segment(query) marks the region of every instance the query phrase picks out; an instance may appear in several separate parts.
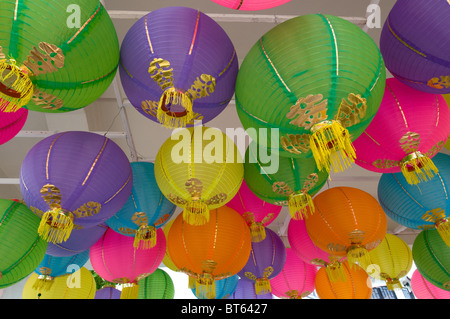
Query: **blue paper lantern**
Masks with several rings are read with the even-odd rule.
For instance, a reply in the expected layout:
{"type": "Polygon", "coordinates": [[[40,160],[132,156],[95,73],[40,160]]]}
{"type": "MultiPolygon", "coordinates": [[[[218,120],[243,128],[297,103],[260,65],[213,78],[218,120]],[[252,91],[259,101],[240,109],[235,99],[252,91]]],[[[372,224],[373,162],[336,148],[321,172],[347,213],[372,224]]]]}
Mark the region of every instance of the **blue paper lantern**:
{"type": "MultiPolygon", "coordinates": [[[[238,275],[234,275],[229,277],[215,281],[215,299],[228,299],[234,292],[238,284],[239,280],[239,276],[238,275]]],[[[198,299],[204,299],[202,298],[196,294],[196,289],[194,288],[191,290],[198,299]]]]}
{"type": "Polygon", "coordinates": [[[131,194],[124,206],[113,216],[105,222],[110,228],[119,233],[126,236],[135,237],[134,247],[138,248],[142,248],[146,249],[154,247],[156,240],[156,230],[165,224],[175,212],[176,206],[172,203],[163,195],[156,182],[154,171],[154,164],[149,162],[132,162],[131,166],[133,174],[133,185],[131,194]]]}

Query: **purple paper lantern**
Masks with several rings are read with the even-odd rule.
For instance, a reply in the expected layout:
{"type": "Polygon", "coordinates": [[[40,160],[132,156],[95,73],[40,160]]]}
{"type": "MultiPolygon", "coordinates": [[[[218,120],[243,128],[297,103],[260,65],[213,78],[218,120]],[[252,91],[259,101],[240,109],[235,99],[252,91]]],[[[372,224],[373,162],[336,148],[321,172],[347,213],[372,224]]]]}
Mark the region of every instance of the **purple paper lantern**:
{"type": "Polygon", "coordinates": [[[434,0],[425,1],[421,0],[397,0],[389,14],[383,28],[380,40],[380,50],[383,56],[387,69],[398,79],[411,87],[424,92],[439,94],[445,94],[450,93],[450,43],[448,30],[450,29],[450,5],[448,1],[434,0]]]}
{"type": "Polygon", "coordinates": [[[266,294],[271,292],[270,280],[278,275],[283,269],[286,259],[286,249],[282,240],[275,232],[267,228],[266,231],[266,235],[265,239],[259,242],[252,242],[252,247],[249,259],[246,264],[238,274],[241,279],[248,280],[255,284],[255,290],[258,295],[266,294]]]}
{"type": "Polygon", "coordinates": [[[201,120],[204,124],[216,117],[227,106],[233,95],[238,69],[238,61],[233,43],[221,26],[208,16],[197,10],[185,7],[165,7],[151,12],[140,19],[129,29],[121,46],[120,78],[125,92],[132,105],[142,114],[152,120],[170,128],[190,126],[201,120]]]}
{"type": "Polygon", "coordinates": [[[101,289],[96,291],[95,298],[93,299],[120,299],[121,295],[121,291],[113,287],[106,286],[101,289]]]}
{"type": "Polygon", "coordinates": [[[66,241],[69,237],[72,229],[88,228],[101,223],[113,216],[125,203],[130,195],[133,183],[131,165],[126,155],[116,143],[102,135],[88,132],[74,131],[69,131],[56,134],[46,138],[34,145],[27,154],[22,164],[20,172],[20,187],[23,199],[29,208],[37,215],[41,217],[41,221],[38,231],[43,238],[52,243],[60,243],[66,241]]]}
{"type": "Polygon", "coordinates": [[[273,299],[273,297],[272,293],[267,293],[258,295],[256,292],[254,283],[248,280],[243,279],[239,279],[237,286],[234,292],[228,299],[273,299]]]}

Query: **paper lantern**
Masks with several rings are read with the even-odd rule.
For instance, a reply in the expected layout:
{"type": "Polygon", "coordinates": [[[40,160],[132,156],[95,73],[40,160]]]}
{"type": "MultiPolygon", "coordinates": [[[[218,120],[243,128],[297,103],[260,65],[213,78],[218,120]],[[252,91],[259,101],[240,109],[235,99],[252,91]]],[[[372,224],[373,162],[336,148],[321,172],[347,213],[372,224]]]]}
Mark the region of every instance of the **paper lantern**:
{"type": "Polygon", "coordinates": [[[238,59],[232,42],[220,25],[207,15],[195,9],[184,7],[168,7],[155,10],[140,18],[127,32],[121,46],[120,76],[124,90],[131,104],[144,116],[169,128],[191,126],[196,120],[206,123],[216,117],[228,104],[233,95],[238,68],[238,59]]]}
{"type": "Polygon", "coordinates": [[[71,234],[68,240],[64,242],[60,243],[48,243],[46,254],[57,257],[66,257],[75,255],[87,250],[99,240],[104,234],[108,228],[106,224],[102,223],[88,228],[78,229],[74,229],[71,234]]]}
{"type": "Polygon", "coordinates": [[[163,270],[158,268],[153,273],[139,281],[139,286],[138,299],[174,299],[175,289],[173,281],[168,273],[163,270]]]}
{"type": "Polygon", "coordinates": [[[18,282],[23,279],[34,271],[44,257],[48,243],[39,237],[37,233],[40,220],[23,204],[17,201],[5,199],[0,199],[0,241],[1,245],[0,254],[0,289],[8,287],[18,282]]]}
{"type": "Polygon", "coordinates": [[[387,69],[397,78],[413,88],[426,92],[440,94],[450,93],[450,43],[448,39],[448,30],[450,26],[450,22],[447,18],[450,13],[450,8],[447,1],[439,1],[402,0],[396,1],[389,14],[383,27],[380,40],[380,49],[386,64],[387,69]]]}
{"type": "Polygon", "coordinates": [[[387,231],[387,221],[386,216],[381,206],[373,196],[362,190],[351,187],[334,187],[326,190],[317,195],[314,199],[314,204],[316,208],[316,212],[305,220],[307,231],[311,239],[317,247],[332,255],[340,257],[346,257],[350,265],[363,262],[369,258],[368,252],[376,247],[381,243],[385,236],[387,231]]]}
{"type": "Polygon", "coordinates": [[[93,299],[120,299],[121,293],[121,291],[113,287],[108,287],[106,286],[101,289],[96,291],[95,298],[93,299]]]}
{"type": "Polygon", "coordinates": [[[171,227],[167,238],[169,251],[172,260],[178,269],[189,276],[194,283],[197,295],[201,298],[215,299],[215,281],[235,275],[245,266],[250,255],[251,247],[251,235],[245,220],[234,210],[226,206],[211,210],[210,221],[203,225],[191,225],[185,222],[182,214],[178,215],[171,227]]]}
{"type": "Polygon", "coordinates": [[[130,196],[125,204],[119,211],[106,221],[106,224],[115,231],[127,236],[133,236],[135,239],[135,247],[142,249],[152,248],[156,243],[156,230],[165,224],[175,211],[176,206],[164,197],[156,182],[154,172],[154,164],[147,162],[132,162],[131,166],[133,174],[133,185],[130,196]]]}
{"type": "Polygon", "coordinates": [[[292,0],[234,0],[212,0],[213,2],[225,7],[235,10],[246,11],[252,11],[263,10],[280,6],[291,1],[292,0]]]}
{"type": "Polygon", "coordinates": [[[82,252],[82,253],[67,257],[56,257],[46,254],[43,259],[34,272],[38,274],[38,277],[33,287],[40,290],[47,290],[51,287],[54,282],[55,277],[62,276],[75,271],[79,269],[85,265],[89,259],[89,250],[82,252]]]}
{"type": "MultiPolygon", "coordinates": [[[[179,270],[175,265],[172,260],[170,256],[169,250],[167,244],[165,255],[163,259],[163,264],[168,268],[173,271],[178,272],[179,270]]],[[[175,220],[175,218],[173,218],[167,222],[162,228],[162,229],[167,240],[169,232],[172,225],[175,220]]]]}
{"type": "Polygon", "coordinates": [[[450,227],[449,218],[450,200],[448,197],[448,186],[450,182],[450,156],[439,152],[433,159],[433,161],[439,171],[438,174],[425,183],[417,185],[410,185],[402,174],[398,173],[390,174],[382,174],[378,184],[378,199],[386,214],[393,220],[403,226],[414,229],[436,229],[444,241],[450,247],[450,227]]]}
{"type": "Polygon", "coordinates": [[[28,207],[42,219],[38,231],[43,238],[52,243],[60,243],[68,239],[72,230],[97,225],[112,217],[125,203],[130,195],[133,182],[131,167],[126,155],[118,145],[107,137],[94,133],[78,131],[68,131],[50,136],[42,140],[33,146],[23,160],[20,172],[20,187],[23,198],[28,207]]]}
{"type": "Polygon", "coordinates": [[[243,279],[239,279],[235,290],[231,296],[227,299],[273,299],[273,296],[271,292],[264,294],[256,294],[255,286],[254,283],[248,280],[243,279]]]}
{"type": "Polygon", "coordinates": [[[450,292],[450,247],[445,244],[438,233],[434,228],[429,230],[425,230],[418,234],[418,235],[414,241],[412,249],[413,259],[416,266],[421,275],[429,282],[439,288],[450,292]]]}
{"type": "Polygon", "coordinates": [[[355,156],[351,141],[357,138],[369,124],[379,107],[385,87],[385,69],[383,59],[375,42],[357,26],[341,18],[329,15],[316,14],[296,17],[277,25],[261,37],[247,54],[240,67],[236,83],[236,103],[238,115],[243,126],[252,139],[263,147],[279,151],[280,156],[302,158],[314,157],[319,169],[341,171],[352,163],[355,156]]]}
{"type": "MultiPolygon", "coordinates": [[[[234,275],[234,276],[229,277],[215,281],[214,285],[215,287],[215,299],[229,299],[229,298],[234,292],[237,286],[239,280],[239,276],[238,275],[234,275]]],[[[193,288],[192,291],[195,296],[199,299],[205,299],[204,296],[197,296],[197,293],[196,288],[193,288]]]]}
{"type": "Polygon", "coordinates": [[[158,267],[162,261],[166,247],[166,239],[162,230],[157,229],[157,243],[153,248],[147,249],[136,249],[134,246],[134,239],[116,232],[109,228],[102,237],[90,249],[90,261],[94,271],[102,278],[113,283],[119,283],[123,285],[121,299],[137,299],[139,291],[139,281],[153,273],[158,267]]]}
{"type": "Polygon", "coordinates": [[[411,250],[407,243],[397,236],[390,234],[386,234],[382,242],[375,248],[369,252],[370,263],[366,263],[366,261],[361,262],[360,266],[373,278],[385,281],[389,290],[399,289],[403,288],[399,279],[400,279],[408,274],[412,267],[413,259],[411,250]]]}
{"type": "Polygon", "coordinates": [[[288,207],[291,217],[297,220],[307,216],[308,213],[314,213],[314,207],[312,198],[323,186],[326,182],[329,175],[325,170],[319,170],[314,159],[310,158],[301,159],[281,157],[272,158],[274,163],[269,163],[269,169],[261,156],[261,147],[253,142],[247,148],[244,166],[244,178],[249,189],[257,196],[261,199],[271,204],[288,207]]]}
{"type": "Polygon", "coordinates": [[[414,184],[428,180],[437,173],[437,169],[431,159],[442,149],[450,133],[450,113],[449,106],[441,95],[422,92],[411,88],[393,77],[386,81],[386,90],[379,110],[371,123],[361,136],[356,139],[353,144],[356,152],[356,164],[370,171],[385,173],[391,173],[402,172],[408,182],[414,184]]]}
{"type": "Polygon", "coordinates": [[[252,246],[250,255],[246,264],[238,273],[238,274],[242,279],[249,280],[255,283],[255,290],[257,294],[265,294],[271,292],[271,279],[276,277],[282,270],[286,261],[286,249],[282,240],[275,232],[269,229],[266,229],[266,238],[259,242],[252,242],[252,246]]]}
{"type": "Polygon", "coordinates": [[[314,282],[317,271],[317,267],[307,263],[300,259],[291,248],[286,248],[286,262],[280,273],[270,281],[272,288],[272,294],[280,298],[287,299],[301,299],[307,296],[313,292],[315,288],[314,286],[314,282]]]}
{"type": "Polygon", "coordinates": [[[345,276],[345,280],[334,281],[330,280],[325,268],[320,268],[317,273],[315,279],[315,288],[319,299],[371,299],[372,293],[372,284],[369,276],[365,270],[358,265],[350,266],[347,261],[344,261],[342,266],[345,276]]]}
{"type": "Polygon", "coordinates": [[[87,106],[99,98],[106,90],[114,78],[119,63],[119,45],[115,28],[106,10],[99,1],[75,0],[69,3],[56,0],[35,1],[29,4],[22,1],[6,0],[2,2],[0,32],[0,109],[12,113],[22,106],[34,111],[53,113],[68,112],[87,106]]]}
{"type": "Polygon", "coordinates": [[[9,141],[16,136],[23,127],[27,119],[28,115],[28,110],[24,109],[20,109],[15,112],[0,112],[0,145],[1,145],[9,141]]]}
{"type": "Polygon", "coordinates": [[[163,143],[157,154],[155,162],[155,176],[158,186],[167,199],[176,205],[183,208],[183,217],[190,225],[201,225],[209,221],[209,210],[217,208],[226,204],[236,195],[243,181],[244,173],[242,158],[237,147],[232,140],[218,129],[200,126],[193,128],[186,128],[179,130],[163,143]]]}
{"type": "Polygon", "coordinates": [[[411,288],[414,295],[417,299],[450,299],[450,291],[445,290],[437,287],[426,280],[420,273],[417,269],[413,273],[411,279],[411,288]]]}
{"type": "Polygon", "coordinates": [[[253,242],[258,242],[265,239],[265,228],[275,220],[279,214],[282,208],[281,206],[274,205],[262,200],[251,191],[244,180],[238,192],[226,205],[239,213],[246,221],[251,233],[253,242]]]}
{"type": "Polygon", "coordinates": [[[34,282],[37,280],[38,274],[34,273],[28,278],[23,289],[22,295],[22,299],[94,299],[96,294],[96,286],[94,278],[91,273],[87,268],[83,267],[73,273],[60,276],[55,278],[53,283],[49,289],[40,289],[34,287],[34,282]]]}

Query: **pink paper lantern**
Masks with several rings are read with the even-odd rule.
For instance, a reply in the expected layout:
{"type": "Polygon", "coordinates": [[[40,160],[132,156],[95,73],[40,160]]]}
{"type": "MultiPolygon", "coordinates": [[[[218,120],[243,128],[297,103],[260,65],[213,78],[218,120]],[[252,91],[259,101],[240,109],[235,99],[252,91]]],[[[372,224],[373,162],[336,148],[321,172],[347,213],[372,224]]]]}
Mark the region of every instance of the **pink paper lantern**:
{"type": "Polygon", "coordinates": [[[277,218],[283,206],[274,205],[264,201],[255,195],[249,188],[244,179],[237,194],[226,205],[239,213],[244,219],[249,227],[252,238],[252,242],[259,242],[265,239],[265,228],[277,218]]]}
{"type": "Polygon", "coordinates": [[[28,113],[27,109],[22,108],[15,112],[0,112],[0,145],[4,144],[16,136],[23,127],[27,119],[28,113]]]}
{"type": "Polygon", "coordinates": [[[276,7],[282,5],[291,1],[292,0],[211,0],[220,5],[231,9],[245,11],[251,11],[262,10],[276,7]]]}
{"type": "Polygon", "coordinates": [[[161,263],[166,251],[166,238],[162,229],[157,229],[157,241],[155,247],[148,249],[136,249],[134,246],[134,238],[120,234],[109,228],[105,233],[90,249],[90,262],[95,272],[103,279],[110,282],[123,284],[121,299],[137,299],[139,288],[138,281],[152,274],[158,267],[161,263]]]}
{"type": "Polygon", "coordinates": [[[423,277],[417,269],[413,273],[411,280],[411,288],[414,294],[417,299],[450,299],[450,291],[445,290],[438,287],[432,284],[423,277]]]}
{"type": "Polygon", "coordinates": [[[368,170],[381,173],[393,173],[402,172],[409,184],[414,184],[430,179],[438,172],[431,158],[438,153],[445,144],[450,133],[450,110],[444,98],[440,95],[419,91],[404,84],[395,78],[391,78],[386,81],[384,97],[377,113],[369,126],[353,143],[356,155],[356,164],[368,170]]]}
{"type": "Polygon", "coordinates": [[[286,248],[286,259],[285,264],[281,272],[277,276],[270,280],[271,288],[271,293],[275,296],[285,299],[300,299],[306,297],[314,291],[315,287],[315,278],[317,271],[317,267],[307,263],[298,257],[292,248],[286,248]]]}

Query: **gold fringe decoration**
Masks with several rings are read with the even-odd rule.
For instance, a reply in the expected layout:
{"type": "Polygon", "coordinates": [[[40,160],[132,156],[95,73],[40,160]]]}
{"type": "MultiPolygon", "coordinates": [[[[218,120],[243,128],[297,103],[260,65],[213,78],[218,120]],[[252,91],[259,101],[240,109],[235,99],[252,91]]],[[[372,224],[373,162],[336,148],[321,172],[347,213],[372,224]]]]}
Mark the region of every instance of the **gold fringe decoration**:
{"type": "Polygon", "coordinates": [[[154,226],[150,226],[146,224],[142,224],[139,228],[135,234],[133,246],[137,249],[149,249],[153,248],[156,244],[157,240],[157,234],[156,229],[154,226]]]}
{"type": "Polygon", "coordinates": [[[0,111],[5,112],[15,112],[28,103],[33,95],[34,86],[30,78],[26,67],[20,68],[16,66],[16,61],[3,59],[4,60],[0,60],[0,111]]]}
{"type": "Polygon", "coordinates": [[[418,151],[407,155],[401,162],[401,170],[405,178],[408,183],[414,185],[432,178],[435,174],[439,173],[437,168],[429,157],[424,155],[418,151]]]}
{"type": "Polygon", "coordinates": [[[288,296],[288,299],[302,299],[302,298],[299,294],[298,290],[290,290],[286,292],[285,295],[288,296]]]}
{"type": "Polygon", "coordinates": [[[271,292],[271,287],[269,279],[265,277],[261,278],[257,278],[255,282],[255,291],[257,295],[266,294],[271,292]]]}
{"type": "Polygon", "coordinates": [[[394,278],[395,279],[390,278],[386,278],[385,281],[386,281],[386,285],[388,289],[388,290],[392,291],[396,289],[401,289],[403,288],[399,280],[400,279],[394,278]]]}
{"type": "Polygon", "coordinates": [[[308,210],[311,215],[315,211],[314,206],[312,198],[309,194],[305,193],[301,193],[299,194],[294,194],[290,195],[288,202],[289,211],[291,216],[294,220],[302,220],[303,217],[308,218],[308,210]]]}
{"type": "Polygon", "coordinates": [[[444,218],[437,222],[436,223],[436,228],[440,236],[447,246],[450,246],[450,223],[448,219],[446,218],[444,218]]]}
{"type": "Polygon", "coordinates": [[[215,281],[213,275],[209,273],[203,273],[198,276],[196,283],[196,296],[200,299],[215,299],[215,281]]]}
{"type": "Polygon", "coordinates": [[[136,283],[125,283],[123,285],[120,297],[120,299],[138,299],[139,287],[140,286],[136,283]]]}
{"type": "Polygon", "coordinates": [[[54,281],[53,279],[55,279],[53,277],[46,275],[39,275],[35,282],[33,284],[32,289],[39,291],[47,291],[51,288],[54,281]]]}
{"type": "Polygon", "coordinates": [[[347,278],[345,271],[345,269],[337,256],[329,256],[330,262],[325,265],[325,270],[327,274],[327,275],[331,282],[345,282],[347,278]]]}
{"type": "Polygon", "coordinates": [[[194,289],[196,286],[196,278],[192,277],[193,276],[188,275],[188,289],[194,289]]]}
{"type": "Polygon", "coordinates": [[[351,267],[356,264],[363,265],[370,265],[371,263],[369,253],[367,249],[362,245],[358,244],[352,244],[347,250],[347,259],[351,267]]]}
{"type": "Polygon", "coordinates": [[[41,219],[38,229],[38,234],[45,240],[52,243],[60,243],[68,239],[74,226],[73,221],[74,218],[72,213],[64,211],[60,208],[56,208],[51,210],[44,213],[41,219]]]}
{"type": "Polygon", "coordinates": [[[259,222],[252,222],[249,227],[251,236],[251,241],[256,243],[259,242],[260,242],[266,238],[266,234],[265,227],[259,222]]]}
{"type": "Polygon", "coordinates": [[[351,166],[351,163],[355,162],[356,154],[348,130],[340,124],[340,122],[334,120],[330,121],[326,120],[315,124],[311,129],[312,134],[310,138],[310,147],[319,170],[326,169],[329,173],[332,166],[335,172],[339,172],[351,166]]]}
{"type": "Polygon", "coordinates": [[[156,116],[159,122],[164,126],[172,129],[177,128],[185,127],[188,123],[192,121],[194,117],[193,106],[193,101],[190,93],[184,92],[172,87],[170,87],[164,91],[161,97],[159,102],[156,116]],[[178,105],[184,108],[184,112],[177,113],[175,112],[171,112],[167,107],[168,104],[174,105],[178,105]]]}
{"type": "Polygon", "coordinates": [[[209,222],[209,217],[210,217],[208,205],[200,200],[190,200],[185,206],[183,212],[183,220],[191,225],[196,225],[200,226],[205,224],[209,222]]]}

